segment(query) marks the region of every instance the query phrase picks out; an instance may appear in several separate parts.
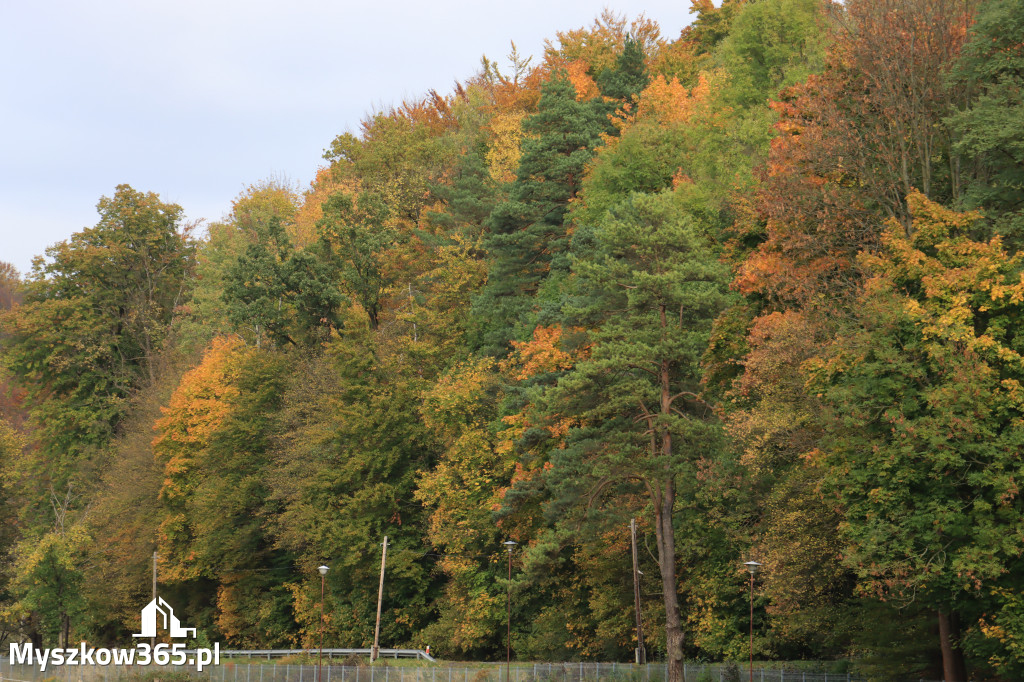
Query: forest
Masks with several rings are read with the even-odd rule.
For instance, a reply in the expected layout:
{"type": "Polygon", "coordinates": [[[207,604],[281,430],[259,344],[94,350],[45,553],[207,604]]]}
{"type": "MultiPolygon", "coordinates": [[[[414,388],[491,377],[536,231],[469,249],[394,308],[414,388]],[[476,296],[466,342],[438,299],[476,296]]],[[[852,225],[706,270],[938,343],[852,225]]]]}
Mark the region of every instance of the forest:
{"type": "Polygon", "coordinates": [[[320,630],[320,564],[327,564],[324,646],[365,648],[373,642],[382,541],[389,538],[380,645],[425,647],[448,660],[504,660],[507,595],[516,661],[633,661],[636,638],[630,520],[638,524],[641,608],[649,659],[664,661],[676,682],[684,660],[746,660],[750,614],[747,560],[763,564],[753,584],[753,656],[760,660],[845,660],[869,679],[1024,680],[1024,322],[1024,3],[1013,0],[692,0],[696,19],[677,36],[664,36],[654,22],[605,10],[590,26],[555,33],[541,55],[483,59],[474,77],[365,116],[358,131],[331,139],[308,188],[273,177],[249,185],[220,221],[198,225],[150,189],[119,185],[97,202],[98,222],[46,250],[28,274],[0,265],[0,641],[126,643],[151,595],[154,551],[161,594],[198,630],[198,644],[237,648],[315,648],[320,630]]]}

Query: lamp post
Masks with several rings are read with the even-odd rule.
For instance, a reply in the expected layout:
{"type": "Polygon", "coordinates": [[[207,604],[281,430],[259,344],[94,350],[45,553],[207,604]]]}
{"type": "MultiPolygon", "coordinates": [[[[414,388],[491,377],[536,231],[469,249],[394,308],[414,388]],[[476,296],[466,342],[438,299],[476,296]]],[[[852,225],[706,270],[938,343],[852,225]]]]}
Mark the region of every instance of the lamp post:
{"type": "Polygon", "coordinates": [[[508,539],[503,544],[507,550],[508,556],[508,571],[507,594],[507,645],[506,676],[506,682],[510,682],[511,631],[511,602],[510,595],[511,573],[511,556],[513,549],[517,543],[508,539]]]}
{"type": "Polygon", "coordinates": [[[321,576],[321,602],[319,647],[318,657],[317,678],[317,682],[320,682],[321,677],[322,655],[324,616],[325,577],[329,569],[328,565],[322,565],[317,568],[321,576]]]}
{"type": "Polygon", "coordinates": [[[749,561],[744,564],[750,575],[749,586],[750,619],[749,634],[749,645],[750,649],[749,668],[749,681],[753,682],[752,662],[753,658],[753,600],[752,602],[754,576],[758,573],[762,565],[761,563],[754,561],[749,561]]]}

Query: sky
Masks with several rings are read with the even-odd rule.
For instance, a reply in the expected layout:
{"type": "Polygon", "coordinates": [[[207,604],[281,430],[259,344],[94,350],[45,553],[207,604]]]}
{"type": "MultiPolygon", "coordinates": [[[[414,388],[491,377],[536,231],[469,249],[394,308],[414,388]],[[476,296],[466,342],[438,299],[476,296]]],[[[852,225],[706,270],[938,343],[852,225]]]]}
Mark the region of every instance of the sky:
{"type": "MultiPolygon", "coordinates": [[[[580,0],[527,0],[512,2],[325,0],[88,0],[1,1],[0,8],[0,258],[27,274],[34,256],[97,221],[96,203],[124,183],[182,206],[188,219],[220,220],[228,211],[232,200],[249,185],[273,177],[307,188],[335,135],[356,131],[363,116],[437,89],[442,95],[477,72],[482,54],[504,65],[513,40],[521,54],[540,60],[545,39],[554,39],[556,32],[589,26],[605,6],[580,0]]],[[[622,0],[606,6],[632,19],[643,13],[660,24],[663,37],[674,38],[691,19],[688,0],[622,0]]]]}

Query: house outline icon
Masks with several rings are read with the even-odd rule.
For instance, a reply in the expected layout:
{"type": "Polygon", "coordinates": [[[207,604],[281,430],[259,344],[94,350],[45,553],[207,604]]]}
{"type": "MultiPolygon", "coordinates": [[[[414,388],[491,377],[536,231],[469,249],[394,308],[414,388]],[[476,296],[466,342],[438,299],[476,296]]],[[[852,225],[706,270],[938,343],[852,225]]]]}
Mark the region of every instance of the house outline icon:
{"type": "Polygon", "coordinates": [[[131,636],[136,637],[155,637],[161,621],[163,629],[168,631],[171,638],[196,636],[197,628],[186,628],[182,627],[178,618],[174,614],[173,609],[162,597],[157,597],[141,610],[141,618],[142,632],[131,636]]]}

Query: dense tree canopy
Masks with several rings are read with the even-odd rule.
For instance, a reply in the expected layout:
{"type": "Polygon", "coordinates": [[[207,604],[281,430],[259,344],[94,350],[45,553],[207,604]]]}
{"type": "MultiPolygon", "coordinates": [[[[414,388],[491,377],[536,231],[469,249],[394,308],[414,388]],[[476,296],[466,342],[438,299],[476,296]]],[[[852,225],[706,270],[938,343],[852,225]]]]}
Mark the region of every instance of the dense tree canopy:
{"type": "Polygon", "coordinates": [[[505,594],[511,594],[513,655],[520,660],[632,660],[636,644],[629,523],[639,528],[640,591],[648,657],[668,663],[669,682],[682,682],[684,659],[738,660],[750,647],[747,559],[764,564],[753,589],[754,655],[767,659],[826,659],[875,679],[1014,680],[1024,673],[1023,487],[1024,349],[1022,14],[1020,2],[932,0],[699,0],[693,23],[672,37],[644,16],[630,20],[606,9],[590,26],[555,33],[536,64],[512,47],[508,66],[484,57],[479,72],[453,88],[368,114],[357,131],[336,136],[308,189],[273,178],[247,186],[223,219],[194,234],[180,207],[122,184],[98,203],[99,221],[50,248],[26,277],[0,262],[0,640],[128,642],[149,589],[154,550],[160,590],[189,614],[200,641],[255,648],[312,646],[320,632],[318,564],[326,563],[324,640],[356,648],[372,643],[381,542],[389,538],[381,644],[423,646],[445,657],[490,660],[504,654],[505,594]]]}

